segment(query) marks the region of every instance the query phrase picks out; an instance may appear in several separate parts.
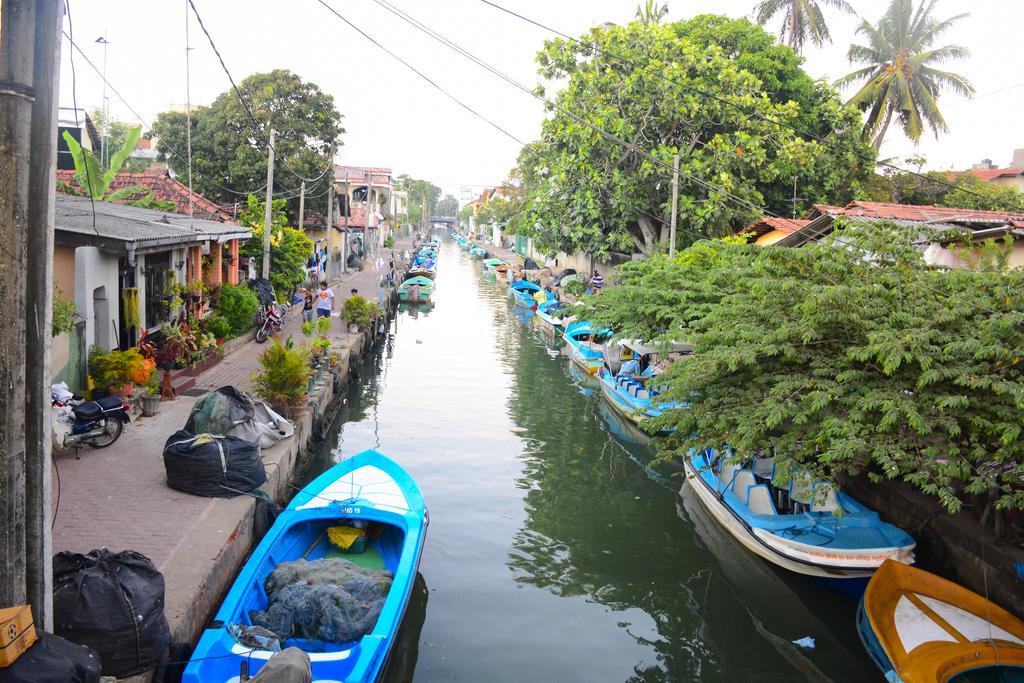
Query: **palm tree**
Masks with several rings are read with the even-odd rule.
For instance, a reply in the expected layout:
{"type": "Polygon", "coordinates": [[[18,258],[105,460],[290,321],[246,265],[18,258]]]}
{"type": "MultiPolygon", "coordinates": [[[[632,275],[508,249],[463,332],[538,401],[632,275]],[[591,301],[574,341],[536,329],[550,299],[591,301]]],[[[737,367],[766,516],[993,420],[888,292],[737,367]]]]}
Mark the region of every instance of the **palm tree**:
{"type": "Polygon", "coordinates": [[[763,26],[781,12],[784,16],[780,32],[780,39],[789,44],[796,53],[800,55],[807,38],[818,47],[832,40],[821,9],[822,4],[851,14],[855,11],[846,0],[762,0],[755,8],[755,17],[758,24],[763,26]]]}
{"type": "Polygon", "coordinates": [[[654,0],[645,0],[645,4],[637,6],[635,18],[639,20],[645,25],[657,24],[668,14],[668,7],[664,4],[660,5],[654,0]]]}
{"type": "Polygon", "coordinates": [[[918,143],[926,125],[937,135],[949,131],[937,104],[937,98],[944,88],[965,96],[974,95],[974,88],[963,75],[934,68],[933,64],[966,57],[969,53],[966,48],[954,45],[932,48],[935,41],[955,23],[968,15],[962,14],[943,20],[936,20],[931,14],[937,0],[926,0],[914,11],[912,0],[893,0],[876,27],[864,20],[856,31],[866,37],[868,45],[851,45],[848,54],[849,61],[868,65],[837,80],[835,86],[840,87],[866,79],[860,90],[850,99],[850,103],[869,111],[863,133],[876,149],[880,148],[893,116],[897,115],[907,137],[918,143]]]}

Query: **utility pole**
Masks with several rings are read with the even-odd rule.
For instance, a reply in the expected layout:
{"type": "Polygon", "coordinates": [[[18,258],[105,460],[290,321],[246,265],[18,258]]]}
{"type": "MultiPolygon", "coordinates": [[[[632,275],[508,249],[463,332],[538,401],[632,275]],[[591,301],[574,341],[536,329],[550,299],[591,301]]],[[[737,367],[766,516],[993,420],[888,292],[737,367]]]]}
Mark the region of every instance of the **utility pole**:
{"type": "Polygon", "coordinates": [[[348,229],[348,219],[350,211],[350,203],[349,178],[348,171],[346,171],[345,181],[344,185],[345,189],[344,214],[344,225],[342,249],[342,273],[347,273],[347,266],[348,252],[349,248],[348,243],[349,236],[348,229]]]}
{"type": "MultiPolygon", "coordinates": [[[[185,25],[186,98],[186,133],[188,176],[189,206],[189,221],[190,229],[195,230],[193,219],[194,211],[193,177],[192,166],[191,120],[192,114],[190,100],[190,50],[191,52],[189,33],[190,22],[189,15],[189,6],[187,1],[184,6],[186,20],[185,25]]],[[[106,44],[104,50],[104,66],[106,63],[106,44]]]]}
{"type": "Polygon", "coordinates": [[[274,153],[275,131],[271,128],[269,142],[265,214],[265,218],[263,238],[262,278],[269,279],[270,269],[270,236],[272,217],[272,201],[274,165],[274,153]]]}
{"type": "MultiPolygon", "coordinates": [[[[303,180],[300,184],[300,198],[298,220],[298,228],[303,231],[304,227],[304,223],[305,181],[303,180]]],[[[330,209],[328,209],[328,219],[330,216],[330,209]]]]}
{"type": "MultiPolygon", "coordinates": [[[[327,200],[327,205],[326,224],[328,239],[328,248],[330,247],[333,224],[333,204],[334,200],[333,183],[333,173],[329,181],[327,200]]],[[[300,204],[300,216],[302,216],[304,211],[304,194],[300,204]]],[[[326,276],[331,277],[335,271],[332,266],[330,273],[326,276]]],[[[303,194],[304,192],[304,181],[301,187],[303,194]]]]}
{"type": "Polygon", "coordinates": [[[669,256],[672,257],[675,255],[676,243],[676,233],[678,205],[679,176],[680,154],[675,154],[673,161],[672,198],[670,233],[669,256]]]}

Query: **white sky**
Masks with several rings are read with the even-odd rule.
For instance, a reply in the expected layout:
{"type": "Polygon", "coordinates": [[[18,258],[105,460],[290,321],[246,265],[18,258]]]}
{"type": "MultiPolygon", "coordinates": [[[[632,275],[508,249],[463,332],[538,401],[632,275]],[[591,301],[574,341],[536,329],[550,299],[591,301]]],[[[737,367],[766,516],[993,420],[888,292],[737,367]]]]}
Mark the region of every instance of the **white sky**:
{"type": "MultiPolygon", "coordinates": [[[[514,163],[519,145],[460,107],[333,16],[315,0],[194,0],[236,81],[257,72],[286,67],[333,95],[346,127],[340,163],[386,166],[432,181],[458,196],[502,181],[514,163]]],[[[893,127],[882,152],[886,158],[923,153],[932,168],[967,167],[985,157],[1006,166],[1015,147],[1024,147],[1020,113],[1024,108],[1024,73],[1019,45],[1024,11],[1023,0],[940,0],[936,13],[943,18],[962,12],[972,13],[945,37],[972,50],[970,59],[947,67],[972,79],[979,96],[969,101],[948,93],[940,103],[952,133],[938,140],[925,136],[917,149],[893,127]]],[[[101,69],[104,50],[93,41],[106,32],[109,42],[107,78],[148,122],[157,112],[185,102],[185,0],[70,0],[75,40],[101,69]]],[[[541,104],[392,15],[371,0],[327,0],[343,15],[467,104],[526,142],[538,136],[543,113],[541,104]]],[[[517,80],[533,87],[538,81],[533,57],[549,34],[475,0],[391,0],[400,8],[517,80]]],[[[636,0],[495,0],[500,4],[574,36],[595,24],[631,20],[636,0]]],[[[202,32],[191,17],[191,103],[207,104],[230,86],[202,32]]],[[[808,46],[806,67],[811,76],[832,79],[852,70],[844,56],[858,20],[828,12],[834,43],[820,50],[808,46]]],[[[713,11],[736,17],[749,14],[756,0],[671,0],[668,21],[713,11]]],[[[78,106],[91,109],[102,102],[102,82],[76,53],[78,106]]],[[[66,40],[62,51],[61,106],[72,106],[70,47],[66,40]]],[[[888,0],[849,0],[861,15],[874,22],[888,4],[888,0]]],[[[119,100],[111,96],[111,114],[126,121],[136,120],[119,100]]]]}

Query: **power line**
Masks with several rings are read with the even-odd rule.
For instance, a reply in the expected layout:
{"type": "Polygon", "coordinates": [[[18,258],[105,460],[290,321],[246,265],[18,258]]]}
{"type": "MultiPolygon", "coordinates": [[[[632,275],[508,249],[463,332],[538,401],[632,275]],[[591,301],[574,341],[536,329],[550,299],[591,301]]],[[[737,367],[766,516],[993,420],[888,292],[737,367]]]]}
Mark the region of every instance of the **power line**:
{"type": "Polygon", "coordinates": [[[342,15],[324,0],[316,0],[323,6],[343,22],[381,50],[396,60],[461,107],[516,142],[523,146],[527,144],[516,136],[463,102],[432,79],[401,57],[387,48],[342,15]]]}
{"type": "MultiPolygon", "coordinates": [[[[153,128],[142,115],[127,101],[102,72],[88,57],[68,32],[64,30],[63,34],[72,46],[99,77],[110,90],[136,119],[142,124],[145,129],[153,128]]],[[[186,168],[191,168],[194,174],[202,178],[209,184],[225,192],[240,196],[247,196],[251,194],[258,194],[264,190],[266,185],[250,192],[240,192],[223,186],[209,179],[188,163],[186,159],[167,143],[161,141],[161,147],[166,149],[170,154],[186,165],[186,168]]]]}
{"type": "MultiPolygon", "coordinates": [[[[223,70],[227,76],[236,95],[254,126],[256,132],[265,145],[269,147],[271,143],[264,134],[262,125],[256,118],[249,104],[234,79],[212,37],[198,12],[193,0],[187,0],[200,27],[207,39],[223,70]]],[[[334,167],[333,153],[328,165],[315,178],[308,178],[300,174],[290,167],[283,153],[280,157],[283,166],[300,180],[310,183],[318,182],[326,173],[334,167]]]]}
{"type": "MultiPolygon", "coordinates": [[[[90,166],[86,159],[85,166],[86,181],[89,186],[86,190],[90,200],[91,214],[93,231],[98,236],[96,208],[92,190],[92,182],[90,166]]],[[[69,57],[72,81],[72,102],[75,114],[75,119],[76,127],[82,128],[78,118],[76,69],[74,62],[73,52],[69,57]]],[[[65,10],[68,20],[68,32],[64,34],[71,40],[71,35],[73,35],[73,27],[71,9],[68,0],[65,0],[65,10]]]]}
{"type": "Polygon", "coordinates": [[[899,167],[889,162],[875,158],[852,147],[846,146],[800,128],[795,125],[778,120],[760,113],[719,95],[671,78],[647,65],[638,64],[630,59],[582,41],[556,29],[500,5],[490,0],[478,0],[483,3],[509,15],[584,47],[589,50],[645,71],[667,82],[707,98],[713,99],[736,109],[744,114],[781,128],[787,128],[798,134],[842,152],[849,152],[874,165],[886,168],[916,177],[953,190],[960,190],[975,196],[988,199],[982,194],[929,175],[899,167]]]}
{"type": "MultiPolygon", "coordinates": [[[[674,172],[673,166],[635,145],[605,130],[512,78],[455,43],[384,0],[373,0],[378,4],[421,31],[522,91],[595,131],[600,135],[623,146],[651,162],[674,172]]],[[[765,213],[774,217],[780,216],[730,192],[725,188],[690,174],[680,173],[680,175],[709,192],[717,192],[739,204],[758,213],[765,213]]]]}

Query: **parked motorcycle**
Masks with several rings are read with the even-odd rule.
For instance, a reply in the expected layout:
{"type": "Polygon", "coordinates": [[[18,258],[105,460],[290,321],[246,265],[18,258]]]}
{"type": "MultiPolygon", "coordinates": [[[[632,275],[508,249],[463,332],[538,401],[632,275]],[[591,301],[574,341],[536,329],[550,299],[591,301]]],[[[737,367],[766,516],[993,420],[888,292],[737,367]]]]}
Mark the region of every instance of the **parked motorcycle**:
{"type": "Polygon", "coordinates": [[[270,335],[279,332],[283,329],[286,309],[280,304],[273,303],[263,307],[258,317],[257,324],[257,331],[255,337],[256,343],[263,343],[268,339],[270,335]]]}
{"type": "Polygon", "coordinates": [[[59,449],[76,448],[84,444],[97,448],[105,448],[116,442],[123,432],[124,425],[130,422],[129,407],[120,397],[112,396],[104,397],[94,401],[86,401],[80,397],[74,396],[60,385],[55,385],[51,390],[51,403],[54,409],[52,434],[54,446],[59,449]]]}

